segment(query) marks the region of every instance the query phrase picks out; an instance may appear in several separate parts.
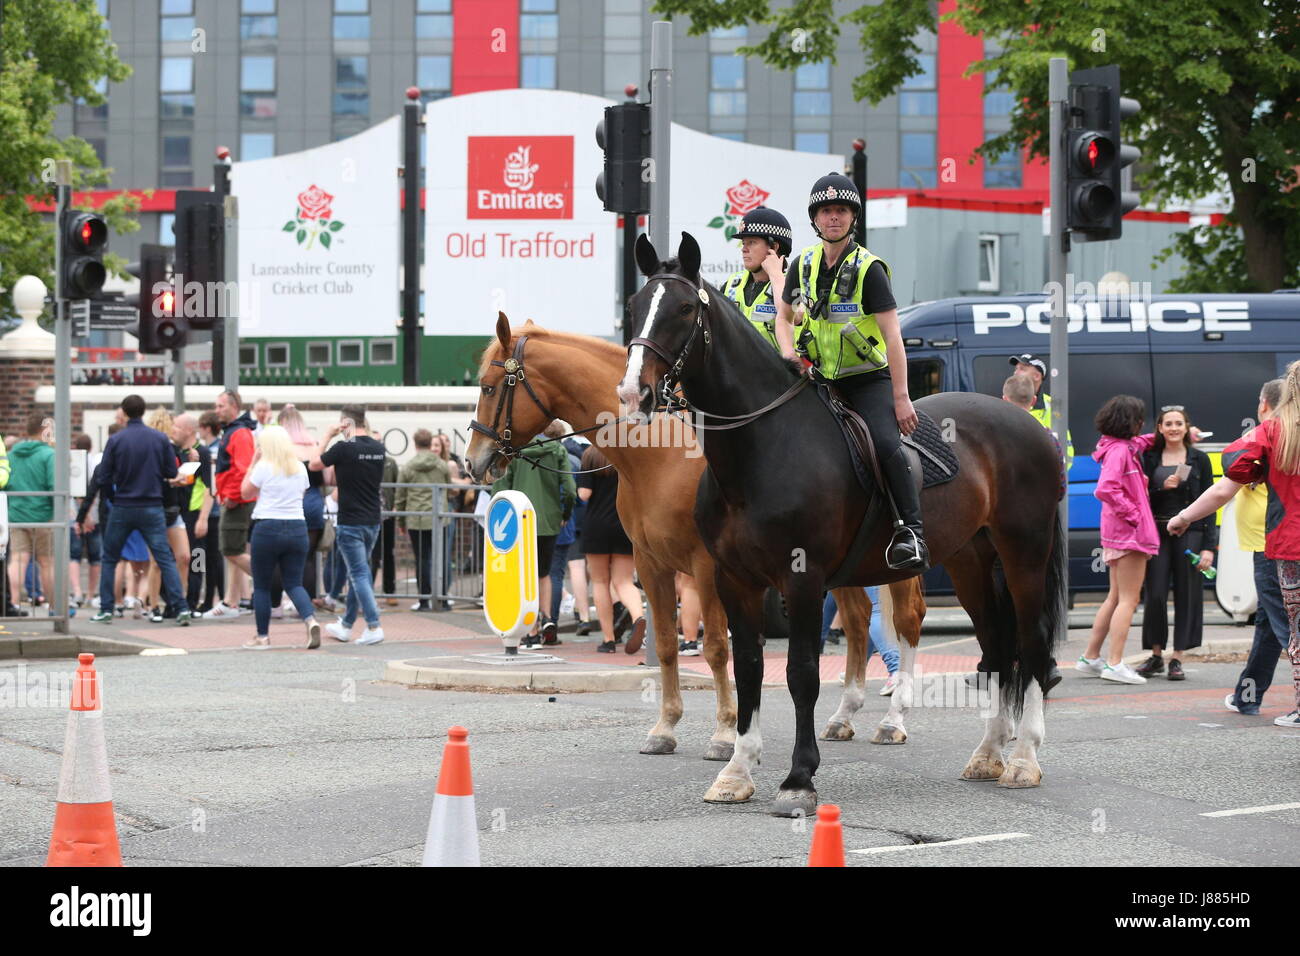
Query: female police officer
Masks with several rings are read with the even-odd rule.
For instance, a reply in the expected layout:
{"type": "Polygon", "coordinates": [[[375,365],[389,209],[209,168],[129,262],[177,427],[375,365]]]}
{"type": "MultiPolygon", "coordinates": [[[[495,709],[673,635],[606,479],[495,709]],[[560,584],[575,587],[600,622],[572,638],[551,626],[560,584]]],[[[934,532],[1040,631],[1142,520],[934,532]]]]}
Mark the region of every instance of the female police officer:
{"type": "Polygon", "coordinates": [[[722,288],[722,293],[733,301],[741,312],[773,347],[780,349],[775,337],[776,303],[781,297],[785,280],[784,260],[792,252],[792,231],[789,221],[777,211],[760,205],[745,215],[735,238],[741,240],[743,270],[731,275],[722,288]]]}
{"type": "Polygon", "coordinates": [[[863,208],[855,185],[843,174],[830,173],[814,183],[808,207],[810,221],[821,242],[803,249],[789,267],[777,315],[776,334],[783,357],[797,361],[793,325],[796,303],[803,308],[799,344],[823,377],[833,380],[842,397],[867,421],[897,517],[885,561],[891,569],[925,571],[930,562],[923,536],[919,497],[899,436],[915,430],[918,420],[908,393],[907,362],[886,263],[853,241],[853,228],[863,208]]]}

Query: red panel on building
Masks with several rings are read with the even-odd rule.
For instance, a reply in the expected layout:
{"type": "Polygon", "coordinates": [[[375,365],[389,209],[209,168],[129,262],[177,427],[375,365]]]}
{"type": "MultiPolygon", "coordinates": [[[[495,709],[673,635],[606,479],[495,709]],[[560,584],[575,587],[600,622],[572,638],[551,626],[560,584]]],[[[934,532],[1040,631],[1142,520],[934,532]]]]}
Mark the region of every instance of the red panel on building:
{"type": "Polygon", "coordinates": [[[970,164],[975,149],[984,142],[983,75],[962,76],[970,64],[984,58],[982,38],[968,36],[957,23],[944,21],[943,17],[956,8],[956,0],[942,0],[939,7],[937,70],[938,111],[937,136],[938,188],[940,192],[983,190],[983,160],[978,157],[970,164]]]}
{"type": "Polygon", "coordinates": [[[520,0],[460,0],[453,4],[454,49],[452,67],[452,94],[457,95],[499,89],[519,87],[520,57],[519,48],[520,0]]]}

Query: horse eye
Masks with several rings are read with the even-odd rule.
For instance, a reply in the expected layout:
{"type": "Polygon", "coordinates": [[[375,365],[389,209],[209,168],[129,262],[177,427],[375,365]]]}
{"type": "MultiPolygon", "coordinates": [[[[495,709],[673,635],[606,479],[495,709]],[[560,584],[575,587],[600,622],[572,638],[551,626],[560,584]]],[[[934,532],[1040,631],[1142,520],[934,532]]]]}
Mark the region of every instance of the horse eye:
{"type": "Polygon", "coordinates": [[[494,391],[494,386],[486,384],[482,384],[481,387],[482,393],[486,396],[491,396],[494,391]]]}
{"type": "Polygon", "coordinates": [[[690,303],[686,303],[681,306],[678,313],[684,316],[693,313],[694,307],[690,303]]]}

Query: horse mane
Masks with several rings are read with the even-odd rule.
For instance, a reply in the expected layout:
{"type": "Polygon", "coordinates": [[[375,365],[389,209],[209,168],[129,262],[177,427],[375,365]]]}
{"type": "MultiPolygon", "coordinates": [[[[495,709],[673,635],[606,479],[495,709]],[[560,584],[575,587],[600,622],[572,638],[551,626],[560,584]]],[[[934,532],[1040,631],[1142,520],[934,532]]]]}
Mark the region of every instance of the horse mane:
{"type": "MultiPolygon", "coordinates": [[[[547,342],[559,346],[571,348],[586,352],[607,352],[611,358],[625,357],[626,353],[622,346],[589,335],[547,328],[533,323],[529,320],[525,325],[511,327],[511,346],[520,336],[527,335],[530,340],[547,342]]],[[[499,339],[493,336],[484,351],[479,368],[479,378],[482,379],[489,369],[493,360],[504,360],[508,355],[502,348],[499,339]]]]}

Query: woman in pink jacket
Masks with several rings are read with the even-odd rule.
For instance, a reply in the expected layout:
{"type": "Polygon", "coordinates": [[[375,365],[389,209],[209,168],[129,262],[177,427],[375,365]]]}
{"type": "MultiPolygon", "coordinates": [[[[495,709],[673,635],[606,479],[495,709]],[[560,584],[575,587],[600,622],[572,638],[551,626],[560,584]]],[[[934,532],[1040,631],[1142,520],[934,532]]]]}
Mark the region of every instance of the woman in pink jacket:
{"type": "Polygon", "coordinates": [[[1147,681],[1123,661],[1123,651],[1144,580],[1148,559],[1159,552],[1159,539],[1151,509],[1141,456],[1153,444],[1154,434],[1138,434],[1145,419],[1145,404],[1136,397],[1121,394],[1109,400],[1096,415],[1095,426],[1102,436],[1092,456],[1102,467],[1095,494],[1102,503],[1100,529],[1103,559],[1109,569],[1110,589],[1095,619],[1088,647],[1075,666],[1078,671],[1121,683],[1142,684],[1147,681]],[[1109,634],[1108,657],[1101,658],[1101,647],[1109,634]]]}

